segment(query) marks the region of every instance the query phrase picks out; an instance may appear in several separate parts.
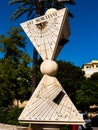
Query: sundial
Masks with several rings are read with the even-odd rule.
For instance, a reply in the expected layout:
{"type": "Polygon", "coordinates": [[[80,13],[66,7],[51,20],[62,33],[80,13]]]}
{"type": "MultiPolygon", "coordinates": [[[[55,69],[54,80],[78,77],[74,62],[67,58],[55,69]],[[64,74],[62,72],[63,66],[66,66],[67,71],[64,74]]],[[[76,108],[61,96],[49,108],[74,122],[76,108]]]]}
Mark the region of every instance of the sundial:
{"type": "Polygon", "coordinates": [[[64,8],[60,10],[53,9],[49,9],[46,13],[46,14],[42,16],[28,21],[21,24],[22,27],[31,41],[43,60],[43,61],[40,67],[41,72],[43,75],[43,77],[39,84],[32,95],[26,106],[19,117],[19,121],[22,123],[41,124],[57,125],[66,124],[83,124],[84,122],[83,118],[80,115],[78,111],[63,88],[55,76],[57,72],[58,68],[58,66],[56,62],[55,63],[55,58],[56,58],[66,42],[68,41],[68,38],[70,34],[70,30],[69,25],[67,10],[68,9],[64,8]]]}
{"type": "Polygon", "coordinates": [[[68,21],[67,16],[67,10],[65,9],[63,9],[58,11],[56,10],[55,9],[54,13],[46,13],[46,15],[42,16],[32,20],[30,20],[21,24],[22,27],[31,41],[32,42],[39,53],[43,60],[49,59],[51,60],[55,59],[55,55],[57,50],[58,42],[63,38],[67,39],[69,35],[70,34],[68,21]],[[63,30],[64,28],[64,32],[63,30]]]}

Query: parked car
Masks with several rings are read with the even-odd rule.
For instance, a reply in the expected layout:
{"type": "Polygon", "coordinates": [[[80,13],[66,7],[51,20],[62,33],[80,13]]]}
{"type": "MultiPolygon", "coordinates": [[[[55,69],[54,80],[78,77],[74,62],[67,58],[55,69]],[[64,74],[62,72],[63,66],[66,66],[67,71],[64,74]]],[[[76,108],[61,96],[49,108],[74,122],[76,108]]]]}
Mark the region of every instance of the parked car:
{"type": "Polygon", "coordinates": [[[97,115],[93,117],[92,116],[91,121],[92,127],[98,127],[98,115],[97,115]]]}
{"type": "Polygon", "coordinates": [[[83,118],[85,122],[83,125],[79,125],[78,128],[78,130],[92,130],[91,124],[91,120],[87,115],[86,113],[80,113],[80,114],[83,118]]]}

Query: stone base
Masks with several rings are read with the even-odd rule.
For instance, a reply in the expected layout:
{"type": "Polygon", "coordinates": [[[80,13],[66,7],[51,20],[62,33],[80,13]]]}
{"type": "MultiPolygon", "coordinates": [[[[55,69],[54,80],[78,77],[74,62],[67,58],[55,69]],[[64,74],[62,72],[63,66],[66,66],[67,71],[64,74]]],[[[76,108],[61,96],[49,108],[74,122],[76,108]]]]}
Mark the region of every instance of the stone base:
{"type": "Polygon", "coordinates": [[[43,128],[43,130],[60,130],[60,128],[43,128]]]}
{"type": "Polygon", "coordinates": [[[31,125],[31,129],[29,130],[60,130],[60,126],[58,125],[59,126],[55,125],[51,125],[47,124],[48,125],[31,125]]]}

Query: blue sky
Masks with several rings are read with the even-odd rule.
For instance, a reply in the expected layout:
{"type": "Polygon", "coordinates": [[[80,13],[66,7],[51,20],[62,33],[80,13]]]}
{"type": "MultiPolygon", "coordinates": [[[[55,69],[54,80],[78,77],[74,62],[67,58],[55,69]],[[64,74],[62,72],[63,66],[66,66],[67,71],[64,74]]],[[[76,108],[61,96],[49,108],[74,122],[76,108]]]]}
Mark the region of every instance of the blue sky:
{"type": "MultiPolygon", "coordinates": [[[[81,67],[82,65],[82,64],[90,62],[92,60],[98,60],[98,0],[75,0],[76,4],[75,6],[69,6],[70,11],[73,12],[74,16],[73,20],[71,17],[70,21],[70,25],[71,35],[70,35],[68,44],[66,44],[60,53],[58,57],[58,60],[61,60],[70,62],[77,66],[81,67]]],[[[0,34],[4,34],[5,35],[8,30],[9,30],[11,26],[20,26],[20,22],[21,23],[26,21],[26,17],[25,15],[17,20],[18,21],[10,21],[9,19],[13,11],[17,10],[17,6],[15,5],[8,6],[8,1],[10,0],[2,1],[4,0],[0,0],[0,34]]],[[[27,53],[31,56],[32,56],[33,46],[27,37],[27,39],[29,44],[27,46],[27,53]]]]}

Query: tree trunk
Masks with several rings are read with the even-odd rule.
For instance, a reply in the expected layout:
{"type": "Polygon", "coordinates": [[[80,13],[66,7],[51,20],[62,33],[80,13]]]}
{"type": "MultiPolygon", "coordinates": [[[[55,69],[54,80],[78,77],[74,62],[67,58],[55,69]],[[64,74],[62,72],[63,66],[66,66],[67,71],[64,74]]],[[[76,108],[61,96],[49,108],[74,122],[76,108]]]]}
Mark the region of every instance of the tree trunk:
{"type": "Polygon", "coordinates": [[[37,86],[37,56],[38,54],[34,46],[33,54],[33,58],[32,71],[32,94],[37,86]]]}
{"type": "MultiPolygon", "coordinates": [[[[33,58],[32,71],[32,93],[33,93],[37,86],[37,57],[38,53],[35,48],[34,46],[33,54],[33,58]]],[[[37,6],[37,12],[38,16],[40,16],[44,14],[44,6],[43,2],[38,2],[36,6],[37,6]]]]}

